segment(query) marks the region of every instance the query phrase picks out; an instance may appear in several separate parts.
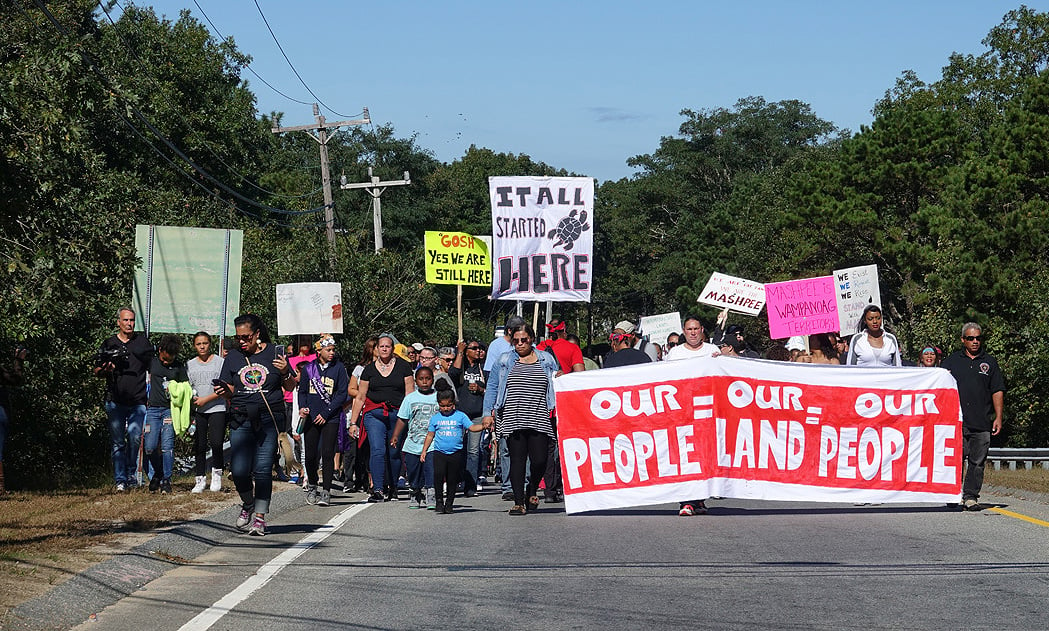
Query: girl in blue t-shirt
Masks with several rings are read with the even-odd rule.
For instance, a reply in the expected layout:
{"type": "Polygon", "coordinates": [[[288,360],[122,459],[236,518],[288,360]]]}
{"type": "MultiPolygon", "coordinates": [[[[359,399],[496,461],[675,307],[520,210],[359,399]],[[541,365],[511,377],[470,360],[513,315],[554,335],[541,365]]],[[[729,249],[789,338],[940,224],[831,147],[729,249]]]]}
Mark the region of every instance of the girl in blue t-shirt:
{"type": "Polygon", "coordinates": [[[430,510],[436,507],[433,478],[433,461],[425,462],[421,457],[423,446],[431,417],[438,413],[438,404],[434,387],[434,377],[432,369],[427,367],[419,367],[415,373],[416,390],[405,397],[397,412],[398,420],[390,439],[390,446],[396,446],[401,436],[406,432],[404,443],[401,449],[406,468],[406,476],[410,492],[409,509],[418,509],[424,506],[430,510]]]}
{"type": "Polygon", "coordinates": [[[465,431],[478,432],[489,427],[492,423],[473,423],[463,412],[456,410],[455,393],[450,390],[442,390],[437,393],[439,413],[431,417],[423,448],[421,460],[425,461],[432,445],[433,449],[432,454],[436,497],[436,513],[441,514],[451,514],[453,510],[453,501],[460,479],[463,455],[463,440],[465,431]],[[448,489],[445,494],[445,483],[448,489]]]}

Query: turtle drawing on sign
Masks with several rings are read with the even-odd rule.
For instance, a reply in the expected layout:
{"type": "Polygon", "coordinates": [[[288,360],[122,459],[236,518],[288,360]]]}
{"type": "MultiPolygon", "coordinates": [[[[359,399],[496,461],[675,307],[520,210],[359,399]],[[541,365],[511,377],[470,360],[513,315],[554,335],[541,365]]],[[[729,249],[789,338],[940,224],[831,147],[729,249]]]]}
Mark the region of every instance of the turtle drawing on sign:
{"type": "Polygon", "coordinates": [[[590,229],[587,219],[587,213],[585,210],[580,212],[574,208],[568,215],[560,220],[555,228],[549,231],[547,237],[554,240],[555,236],[557,240],[553,247],[562,246],[565,251],[571,250],[576,240],[581,236],[582,232],[590,229]],[[579,214],[578,219],[576,216],[578,211],[579,214]]]}

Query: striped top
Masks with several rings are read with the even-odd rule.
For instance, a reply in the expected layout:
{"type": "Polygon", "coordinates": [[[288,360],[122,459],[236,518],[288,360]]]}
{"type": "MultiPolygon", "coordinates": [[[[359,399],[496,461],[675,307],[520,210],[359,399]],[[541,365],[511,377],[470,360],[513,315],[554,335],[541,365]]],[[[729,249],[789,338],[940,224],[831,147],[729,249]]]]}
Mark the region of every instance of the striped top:
{"type": "Polygon", "coordinates": [[[516,362],[508,374],[506,385],[506,397],[505,404],[500,413],[497,431],[500,436],[508,435],[517,430],[532,429],[554,438],[554,431],[546,401],[548,385],[547,376],[541,363],[537,361],[531,364],[516,362]]]}

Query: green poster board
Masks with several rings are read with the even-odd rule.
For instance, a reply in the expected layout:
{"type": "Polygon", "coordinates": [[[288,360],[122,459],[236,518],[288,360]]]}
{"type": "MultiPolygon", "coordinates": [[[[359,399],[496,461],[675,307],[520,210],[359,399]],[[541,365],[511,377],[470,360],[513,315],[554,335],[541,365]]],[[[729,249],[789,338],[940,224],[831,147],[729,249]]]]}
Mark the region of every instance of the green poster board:
{"type": "Polygon", "coordinates": [[[139,321],[146,331],[188,334],[203,330],[212,334],[229,336],[234,334],[233,319],[238,316],[243,242],[243,231],[165,226],[136,225],[136,247],[143,264],[136,270],[133,292],[134,305],[139,321]]]}

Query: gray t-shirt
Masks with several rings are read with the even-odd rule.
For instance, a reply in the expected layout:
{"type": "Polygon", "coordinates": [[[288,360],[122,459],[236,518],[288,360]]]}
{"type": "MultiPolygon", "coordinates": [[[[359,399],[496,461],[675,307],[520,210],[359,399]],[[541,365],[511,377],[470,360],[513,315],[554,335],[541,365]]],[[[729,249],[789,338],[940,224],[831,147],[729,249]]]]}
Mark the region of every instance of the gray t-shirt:
{"type": "MultiPolygon", "coordinates": [[[[202,397],[213,393],[212,380],[219,378],[223,363],[223,358],[217,355],[212,355],[210,360],[206,363],[200,362],[199,358],[195,357],[187,361],[187,373],[189,381],[197,396],[202,397]]],[[[219,397],[196,410],[202,413],[208,413],[225,411],[225,398],[219,397]]]]}

